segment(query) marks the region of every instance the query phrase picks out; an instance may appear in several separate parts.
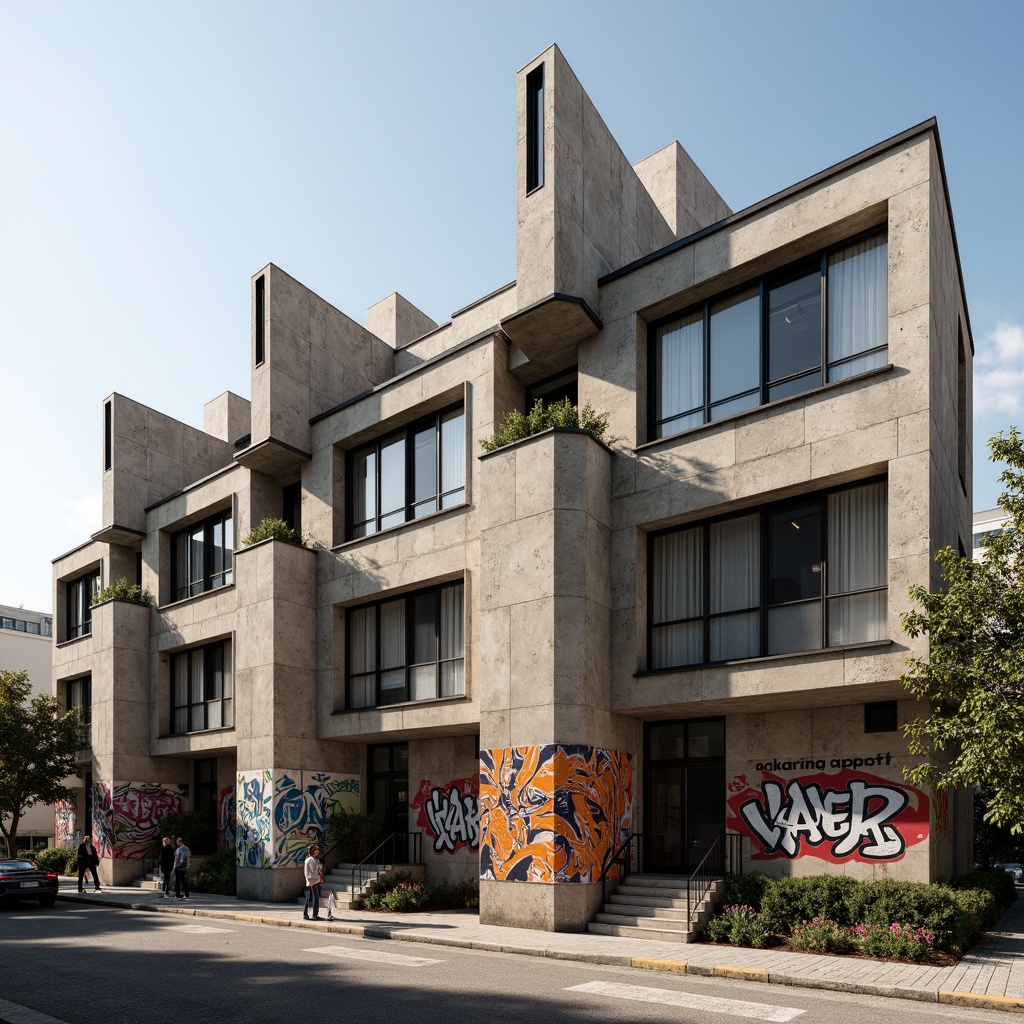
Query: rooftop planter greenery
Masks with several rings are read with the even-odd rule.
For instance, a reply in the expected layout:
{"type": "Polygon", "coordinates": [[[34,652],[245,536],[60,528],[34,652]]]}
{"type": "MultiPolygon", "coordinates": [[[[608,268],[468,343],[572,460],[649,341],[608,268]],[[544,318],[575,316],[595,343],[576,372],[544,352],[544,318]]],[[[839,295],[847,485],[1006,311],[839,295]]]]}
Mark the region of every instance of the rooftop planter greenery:
{"type": "Polygon", "coordinates": [[[129,584],[126,577],[122,577],[92,597],[91,604],[95,606],[111,600],[146,606],[150,604],[151,600],[150,594],[142,589],[139,584],[129,584]]]}
{"type": "Polygon", "coordinates": [[[303,538],[300,532],[290,527],[283,519],[274,517],[264,517],[256,528],[252,530],[242,543],[246,546],[250,546],[265,540],[272,539],[281,540],[299,546],[304,546],[303,538]]]}
{"type": "Polygon", "coordinates": [[[542,399],[538,398],[529,412],[524,414],[518,410],[511,411],[500,424],[496,433],[481,439],[479,443],[485,452],[491,452],[549,429],[558,427],[584,430],[607,447],[616,439],[608,436],[608,413],[598,415],[588,402],[580,409],[567,398],[545,405],[542,399]]]}

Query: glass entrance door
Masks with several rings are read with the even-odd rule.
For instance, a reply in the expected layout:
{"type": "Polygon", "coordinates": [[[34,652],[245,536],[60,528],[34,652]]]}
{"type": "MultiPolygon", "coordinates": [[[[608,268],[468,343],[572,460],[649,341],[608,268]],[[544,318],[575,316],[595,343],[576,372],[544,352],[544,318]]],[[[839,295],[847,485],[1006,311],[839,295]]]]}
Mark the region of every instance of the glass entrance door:
{"type": "Polygon", "coordinates": [[[646,741],[645,819],[644,832],[646,838],[645,869],[655,873],[688,875],[696,868],[725,828],[724,719],[706,719],[686,722],[648,724],[646,741]]]}
{"type": "Polygon", "coordinates": [[[396,833],[404,835],[409,832],[408,808],[409,800],[408,767],[408,744],[401,743],[369,747],[369,759],[369,778],[368,813],[381,815],[383,822],[384,838],[396,833]]]}

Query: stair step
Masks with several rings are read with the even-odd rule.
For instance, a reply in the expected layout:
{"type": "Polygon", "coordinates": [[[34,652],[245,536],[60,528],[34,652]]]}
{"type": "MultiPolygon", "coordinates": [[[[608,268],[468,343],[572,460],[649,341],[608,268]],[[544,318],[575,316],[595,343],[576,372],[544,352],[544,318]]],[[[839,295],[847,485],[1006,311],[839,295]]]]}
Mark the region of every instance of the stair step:
{"type": "Polygon", "coordinates": [[[628,917],[636,919],[676,921],[689,921],[689,916],[687,908],[653,908],[627,904],[606,904],[602,914],[598,914],[598,918],[609,917],[628,917]]]}
{"type": "Polygon", "coordinates": [[[676,876],[655,874],[633,873],[622,880],[622,885],[631,886],[635,885],[644,886],[651,886],[685,889],[688,885],[691,876],[676,876]]]}
{"type": "Polygon", "coordinates": [[[593,934],[606,935],[657,941],[687,942],[695,940],[696,936],[687,931],[682,931],[620,925],[597,922],[591,922],[588,926],[588,931],[593,934]]]}
{"type": "Polygon", "coordinates": [[[684,896],[680,898],[658,897],[649,897],[626,892],[616,892],[609,897],[608,904],[627,904],[633,906],[673,909],[688,909],[689,902],[684,896]]]}
{"type": "Polygon", "coordinates": [[[689,930],[689,923],[687,919],[670,919],[614,914],[607,914],[602,912],[595,915],[595,922],[604,924],[642,928],[652,928],[674,932],[689,930]]]}

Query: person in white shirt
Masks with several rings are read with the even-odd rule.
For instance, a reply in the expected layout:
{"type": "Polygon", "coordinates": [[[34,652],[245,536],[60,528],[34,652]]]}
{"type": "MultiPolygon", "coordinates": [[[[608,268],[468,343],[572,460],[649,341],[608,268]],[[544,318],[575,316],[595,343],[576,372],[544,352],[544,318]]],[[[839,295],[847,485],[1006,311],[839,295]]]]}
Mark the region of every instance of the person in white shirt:
{"type": "Polygon", "coordinates": [[[308,855],[304,863],[304,873],[306,889],[306,900],[303,912],[303,919],[310,919],[309,909],[312,905],[312,920],[319,920],[319,908],[321,891],[322,871],[318,855],[319,851],[318,845],[311,845],[308,849],[308,855]]]}

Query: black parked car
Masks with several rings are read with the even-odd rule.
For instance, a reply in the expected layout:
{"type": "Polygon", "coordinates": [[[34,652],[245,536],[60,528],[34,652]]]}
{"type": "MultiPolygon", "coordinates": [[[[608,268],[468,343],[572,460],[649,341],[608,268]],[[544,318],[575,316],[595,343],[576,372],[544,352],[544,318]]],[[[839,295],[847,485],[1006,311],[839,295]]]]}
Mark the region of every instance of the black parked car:
{"type": "Polygon", "coordinates": [[[42,870],[33,860],[19,859],[0,859],[0,901],[11,901],[27,899],[36,900],[44,907],[54,906],[58,889],[58,877],[55,872],[42,870]]]}

